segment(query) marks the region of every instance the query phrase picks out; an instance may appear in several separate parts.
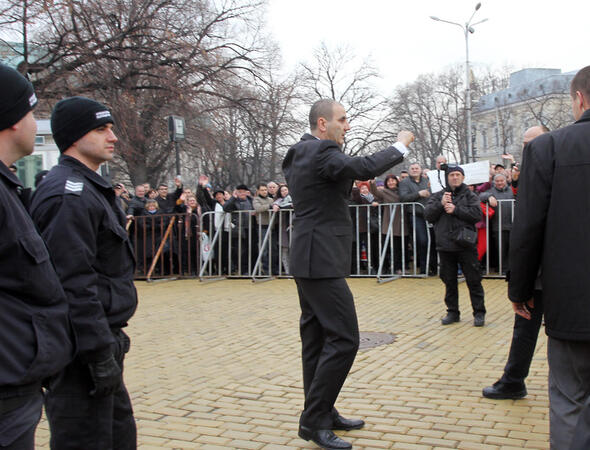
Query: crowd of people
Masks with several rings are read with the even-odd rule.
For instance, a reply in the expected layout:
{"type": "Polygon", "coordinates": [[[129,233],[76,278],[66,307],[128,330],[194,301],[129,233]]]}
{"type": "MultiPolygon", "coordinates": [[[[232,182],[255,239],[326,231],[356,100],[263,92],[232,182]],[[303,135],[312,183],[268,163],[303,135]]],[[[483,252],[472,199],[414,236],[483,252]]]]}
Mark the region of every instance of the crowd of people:
{"type": "MultiPolygon", "coordinates": [[[[292,204],[287,184],[274,181],[257,184],[254,189],[239,183],[231,191],[213,187],[215,181],[201,174],[194,190],[177,177],[170,184],[174,189],[171,193],[169,184],[162,183],[155,190],[147,183],[136,185],[132,194],[121,182],[112,184],[121,208],[126,211],[138,261],[138,276],[146,276],[161,246],[154,274],[196,275],[202,263],[212,264],[208,273],[219,275],[251,275],[258,257],[262,255],[259,275],[288,275],[292,204]],[[173,216],[176,222],[166,236],[166,230],[173,216]],[[215,245],[209,245],[220,227],[215,245]]],[[[414,261],[416,273],[434,275],[438,272],[436,238],[431,225],[424,219],[424,209],[432,193],[428,173],[419,163],[411,163],[408,170],[386,174],[383,180],[356,181],[350,193],[349,204],[353,227],[352,264],[351,273],[361,275],[389,274],[396,276],[409,273],[414,261]]],[[[506,154],[503,163],[491,165],[489,182],[468,186],[481,200],[481,216],[476,226],[478,231],[477,246],[481,272],[505,274],[508,266],[509,237],[513,215],[512,201],[517,193],[519,168],[512,155],[506,154]]],[[[435,171],[446,164],[446,158],[438,156],[435,171]]]]}

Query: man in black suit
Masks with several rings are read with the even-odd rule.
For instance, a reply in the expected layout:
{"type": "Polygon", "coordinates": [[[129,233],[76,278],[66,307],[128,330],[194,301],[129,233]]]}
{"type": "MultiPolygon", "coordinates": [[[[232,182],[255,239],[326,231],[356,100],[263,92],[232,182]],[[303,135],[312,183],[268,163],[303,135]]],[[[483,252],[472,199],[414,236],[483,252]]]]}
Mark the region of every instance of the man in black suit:
{"type": "Polygon", "coordinates": [[[547,347],[549,369],[550,443],[552,449],[589,449],[590,445],[590,280],[587,273],[590,262],[590,235],[586,227],[590,220],[590,210],[587,206],[590,190],[590,66],[586,66],[574,76],[570,88],[575,123],[539,136],[530,143],[523,156],[513,228],[510,239],[510,278],[507,292],[516,314],[530,320],[532,316],[530,308],[537,308],[534,292],[536,280],[541,266],[542,304],[545,321],[545,331],[548,336],[547,347]]]}
{"type": "Polygon", "coordinates": [[[344,419],[333,406],[354,360],[359,344],[359,332],[353,297],[344,278],[350,274],[352,238],[352,224],[348,209],[348,201],[354,179],[366,180],[384,172],[402,160],[415,136],[407,131],[399,132],[397,144],[372,155],[364,157],[349,157],[340,150],[346,133],[350,128],[343,105],[331,100],[319,100],[312,106],[309,116],[311,134],[304,134],[300,142],[291,147],[283,162],[283,169],[293,201],[295,213],[293,228],[290,268],[297,285],[301,308],[300,329],[302,345],[303,378],[305,397],[304,410],[300,417],[299,436],[327,449],[347,449],[353,446],[334,434],[332,429],[347,430],[363,428],[363,420],[344,419]]]}

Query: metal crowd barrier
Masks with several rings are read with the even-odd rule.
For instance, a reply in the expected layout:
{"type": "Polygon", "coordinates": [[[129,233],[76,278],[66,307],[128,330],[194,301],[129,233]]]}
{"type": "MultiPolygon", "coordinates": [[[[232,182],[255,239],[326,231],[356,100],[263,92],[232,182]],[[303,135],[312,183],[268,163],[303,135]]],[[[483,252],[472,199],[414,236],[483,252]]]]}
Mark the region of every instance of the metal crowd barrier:
{"type": "MultiPolygon", "coordinates": [[[[292,234],[292,221],[294,213],[292,209],[283,209],[277,212],[270,211],[257,214],[253,211],[235,211],[231,213],[209,212],[203,214],[202,223],[209,222],[208,234],[211,238],[209,244],[212,250],[203,262],[198,276],[202,279],[233,278],[251,278],[255,281],[290,276],[288,268],[288,255],[292,234]],[[255,220],[256,215],[269,225],[262,225],[262,220],[255,220]],[[206,216],[215,216],[214,220],[206,220],[206,216]],[[224,222],[223,226],[213,226],[224,222]]],[[[353,222],[353,236],[351,277],[377,277],[381,282],[402,277],[426,277],[431,259],[435,258],[434,253],[430,251],[432,240],[430,229],[426,223],[423,231],[426,263],[425,273],[420,273],[416,264],[419,250],[416,217],[424,210],[420,203],[397,203],[399,204],[361,205],[350,205],[350,211],[353,222]],[[390,210],[390,225],[387,230],[381,230],[382,214],[386,207],[390,210]],[[394,236],[392,225],[397,215],[401,215],[401,236],[394,236]],[[395,260],[400,264],[396,271],[395,260]],[[371,230],[372,225],[374,232],[367,232],[362,230],[371,230]]]]}
{"type": "Polygon", "coordinates": [[[490,277],[504,277],[509,265],[509,261],[505,261],[509,250],[509,239],[510,231],[514,217],[515,199],[498,200],[498,205],[494,208],[495,212],[491,220],[487,214],[485,217],[485,238],[486,242],[485,265],[485,276],[490,277]],[[507,231],[502,229],[507,227],[507,231]]]}
{"type": "Polygon", "coordinates": [[[132,218],[128,228],[136,256],[136,279],[146,279],[177,278],[197,275],[200,268],[200,259],[197,255],[201,254],[199,220],[196,214],[153,214],[155,215],[136,216],[132,218]]]}
{"type": "MultiPolygon", "coordinates": [[[[129,230],[134,245],[137,262],[136,278],[149,280],[163,278],[198,277],[202,280],[229,278],[251,278],[255,282],[280,277],[290,277],[288,259],[293,229],[292,224],[294,213],[292,209],[283,209],[277,212],[236,211],[229,213],[212,211],[204,213],[199,217],[195,214],[162,214],[134,217],[129,230]],[[259,217],[269,224],[263,225],[259,217]]],[[[392,203],[377,205],[350,205],[353,232],[351,277],[375,277],[380,283],[404,277],[426,277],[437,272],[437,256],[434,246],[434,228],[423,220],[423,205],[419,203],[392,203]],[[419,267],[420,259],[425,260],[424,267],[419,267]],[[388,223],[384,223],[384,214],[389,216],[388,223]]],[[[484,277],[503,277],[507,266],[506,256],[509,230],[504,230],[507,220],[512,223],[514,212],[514,200],[499,200],[492,219],[482,215],[482,221],[485,225],[485,242],[486,252],[481,262],[484,277]]]]}

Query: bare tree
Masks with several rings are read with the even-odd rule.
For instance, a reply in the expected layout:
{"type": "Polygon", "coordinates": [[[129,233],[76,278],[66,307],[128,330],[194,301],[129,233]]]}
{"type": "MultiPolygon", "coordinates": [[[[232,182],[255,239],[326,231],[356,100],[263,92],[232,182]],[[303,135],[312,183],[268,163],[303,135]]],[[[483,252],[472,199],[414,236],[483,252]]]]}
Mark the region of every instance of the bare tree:
{"type": "Polygon", "coordinates": [[[383,125],[386,117],[386,102],[384,97],[379,94],[373,83],[379,76],[377,71],[368,58],[359,62],[350,49],[341,47],[331,50],[323,42],[315,52],[315,58],[313,62],[302,65],[306,77],[305,86],[308,92],[306,96],[309,104],[322,98],[329,98],[337,101],[345,106],[351,129],[347,136],[343,151],[351,155],[361,154],[391,141],[392,135],[383,125]]]}
{"type": "Polygon", "coordinates": [[[167,141],[164,118],[171,113],[184,114],[189,121],[196,117],[210,98],[219,98],[235,102],[226,95],[236,83],[243,83],[257,76],[257,39],[261,2],[194,0],[55,0],[46,8],[42,8],[30,25],[32,30],[26,37],[29,46],[36,49],[30,55],[30,63],[41,69],[36,72],[33,80],[39,97],[50,103],[66,95],[88,95],[103,101],[115,108],[115,117],[122,117],[118,124],[121,140],[119,165],[134,182],[142,179],[154,182],[162,171],[170,166],[170,147],[167,141]]]}

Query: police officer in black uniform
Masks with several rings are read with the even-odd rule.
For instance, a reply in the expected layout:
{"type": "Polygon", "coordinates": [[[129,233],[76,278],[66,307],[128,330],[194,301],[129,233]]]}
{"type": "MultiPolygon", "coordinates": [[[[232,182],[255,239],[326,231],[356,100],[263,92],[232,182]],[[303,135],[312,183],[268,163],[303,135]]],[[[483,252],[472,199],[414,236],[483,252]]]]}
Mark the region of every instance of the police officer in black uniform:
{"type": "Polygon", "coordinates": [[[0,66],[0,287],[0,449],[33,450],[35,429],[41,415],[43,401],[42,380],[48,376],[56,373],[72,360],[73,352],[66,297],[51,261],[45,244],[38,233],[19,196],[23,185],[7,167],[22,157],[32,153],[36,134],[36,124],[32,111],[37,102],[32,85],[19,73],[4,65],[0,66]]]}
{"type": "Polygon", "coordinates": [[[95,172],[101,164],[112,159],[117,139],[113,132],[113,117],[105,106],[93,100],[81,97],[72,97],[59,101],[52,112],[51,125],[54,139],[62,154],[58,165],[51,170],[33,196],[31,214],[47,243],[66,293],[78,349],[77,355],[73,362],[51,381],[45,403],[51,434],[51,449],[136,449],[136,428],[129,396],[122,379],[124,354],[129,350],[129,338],[122,330],[135,312],[137,300],[133,279],[135,265],[133,252],[125,227],[125,218],[110,184],[95,172]]]}

